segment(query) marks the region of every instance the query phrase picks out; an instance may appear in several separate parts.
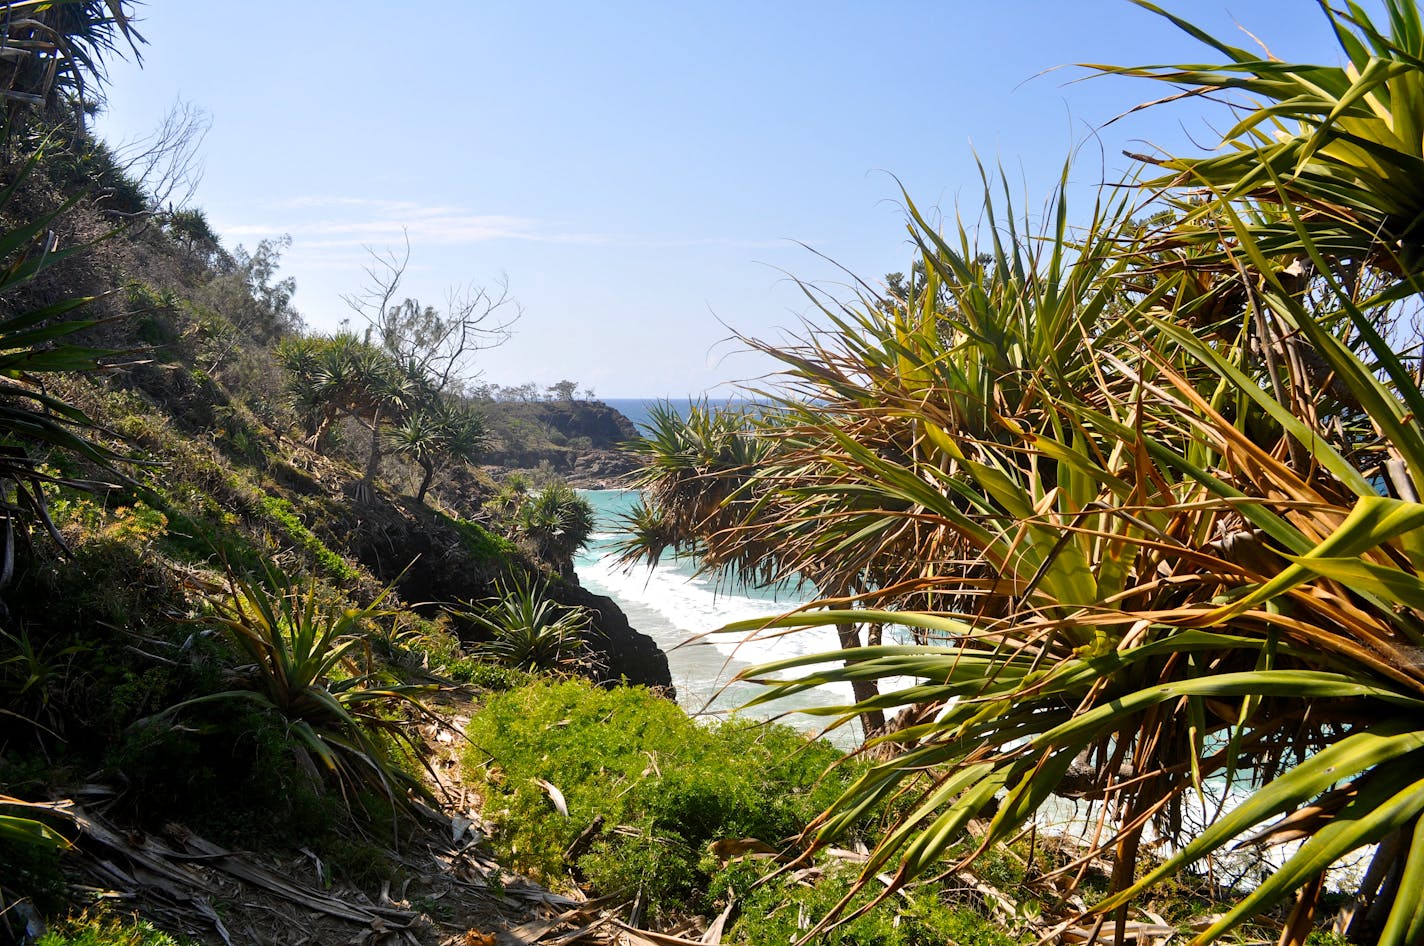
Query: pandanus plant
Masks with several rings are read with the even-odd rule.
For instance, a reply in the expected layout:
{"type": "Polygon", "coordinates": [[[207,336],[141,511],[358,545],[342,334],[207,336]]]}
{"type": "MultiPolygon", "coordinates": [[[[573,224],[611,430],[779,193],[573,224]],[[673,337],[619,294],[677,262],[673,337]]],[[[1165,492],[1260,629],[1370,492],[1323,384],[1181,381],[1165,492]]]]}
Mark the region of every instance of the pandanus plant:
{"type": "MultiPolygon", "coordinates": [[[[1049,234],[1066,261],[1051,280],[1055,250],[1014,288],[1017,303],[1063,299],[1077,267],[1103,296],[1097,322],[1082,324],[1063,363],[1042,352],[983,383],[1021,342],[971,325],[962,307],[990,297],[983,275],[967,270],[931,319],[947,348],[906,344],[906,310],[862,305],[816,344],[781,354],[790,377],[843,388],[844,400],[807,396],[788,435],[815,473],[799,480],[782,465],[784,495],[817,497],[820,504],[781,528],[788,543],[813,521],[807,557],[836,556],[876,536],[914,535],[897,559],[921,570],[859,595],[889,608],[808,610],[743,632],[854,622],[915,628],[922,643],[864,647],[788,660],[747,671],[774,699],[814,685],[879,682],[886,692],[828,712],[840,724],[874,710],[901,713],[900,726],[873,741],[880,760],[807,830],[812,845],[830,845],[866,812],[893,798],[903,813],[863,865],[861,888],[890,873],[885,895],[942,867],[949,854],[963,867],[1040,816],[1054,794],[1094,800],[1099,821],[1086,854],[1057,873],[1072,888],[1093,856],[1113,861],[1112,891],[1090,908],[1124,942],[1130,902],[1167,877],[1195,869],[1235,844],[1299,843],[1264,880],[1194,938],[1208,943],[1293,897],[1280,941],[1302,944],[1317,914],[1328,869],[1346,855],[1376,846],[1351,937],[1405,945],[1424,936],[1424,778],[1424,667],[1416,657],[1424,640],[1424,506],[1417,502],[1424,448],[1417,366],[1393,350],[1377,320],[1399,287],[1341,279],[1307,218],[1284,196],[1274,203],[1309,276],[1302,281],[1273,253],[1281,244],[1225,200],[1216,207],[1220,260],[1202,292],[1200,268],[1163,266],[1160,242],[1125,242],[1100,274],[1089,240],[1049,234]],[[1178,844],[1163,862],[1138,870],[1149,830],[1178,844]],[[1184,831],[1191,801],[1207,809],[1205,827],[1184,831]],[[1228,787],[1250,794],[1229,810],[1221,796],[1228,787]],[[1222,297],[1235,297],[1235,319],[1220,318],[1222,297]],[[971,821],[988,824],[962,853],[971,821]]],[[[927,273],[946,269],[941,241],[915,218],[927,273]]]]}
{"type": "MultiPolygon", "coordinates": [[[[1382,495],[1381,459],[1398,455],[1411,482],[1424,470],[1424,430],[1416,420],[1419,392],[1399,359],[1376,339],[1360,357],[1321,324],[1327,321],[1270,278],[1259,296],[1272,317],[1309,338],[1367,413],[1371,448],[1350,457],[1314,419],[1300,417],[1240,363],[1238,351],[1197,336],[1167,312],[1148,314],[1136,351],[1102,352],[1103,373],[1093,397],[1059,401],[1066,435],[1027,430],[1005,417],[999,442],[944,443],[947,458],[964,458],[954,486],[880,455],[863,453],[848,461],[862,490],[883,489],[890,508],[914,482],[920,517],[966,536],[999,580],[977,583],[974,606],[960,611],[806,614],[774,622],[779,627],[844,620],[900,623],[938,636],[934,645],[891,646],[785,661],[748,672],[771,687],[764,699],[839,680],[915,680],[874,700],[880,710],[908,709],[904,727],[880,740],[890,758],[868,771],[808,832],[816,844],[830,843],[872,804],[907,793],[914,801],[864,865],[864,882],[891,869],[895,887],[936,868],[975,817],[989,822],[964,864],[1038,815],[1054,793],[1095,799],[1102,819],[1091,852],[1114,860],[1114,891],[1093,909],[1125,923],[1125,905],[1152,885],[1240,842],[1304,841],[1272,874],[1195,939],[1206,943],[1296,893],[1283,942],[1305,941],[1328,867],[1352,851],[1380,844],[1356,934],[1391,943],[1416,943],[1424,928],[1424,854],[1417,817],[1424,809],[1424,667],[1420,665],[1424,504],[1382,495]],[[1211,795],[1211,781],[1255,790],[1143,874],[1135,872],[1145,830],[1174,837],[1189,799],[1211,795]],[[781,682],[780,674],[836,657],[854,661],[781,682]],[[980,504],[966,514],[955,496],[976,495],[980,504]],[[1193,379],[1179,363],[1208,373],[1193,379]]],[[[1336,314],[1363,321],[1362,309],[1342,293],[1336,314]]],[[[864,711],[859,704],[839,710],[842,721],[864,711]]],[[[958,575],[931,580],[962,590],[958,575]]]]}
{"type": "Polygon", "coordinates": [[[344,797],[364,790],[387,798],[393,805],[406,806],[414,795],[428,800],[429,791],[397,762],[391,748],[402,747],[416,758],[421,752],[402,713],[429,715],[416,698],[426,687],[394,682],[369,659],[367,624],[390,619],[382,609],[389,587],[367,606],[355,610],[324,599],[315,584],[297,582],[274,565],[266,564],[260,577],[228,574],[228,593],[211,597],[211,615],[198,620],[218,626],[248,663],[240,669],[231,687],[181,703],[135,725],[156,725],[210,704],[246,703],[283,717],[292,737],[292,748],[310,771],[329,773],[344,797]]]}
{"type": "MultiPolygon", "coordinates": [[[[1201,200],[1181,219],[1180,234],[1213,240],[1209,219],[1221,203],[1248,197],[1270,204],[1287,204],[1297,212],[1317,249],[1344,259],[1365,257],[1402,278],[1419,271],[1424,255],[1424,24],[1414,0],[1384,0],[1387,28],[1375,24],[1361,5],[1318,3],[1339,41],[1346,62],[1342,66],[1280,62],[1265,51],[1232,46],[1145,0],[1132,1],[1165,17],[1226,58],[1225,63],[1139,66],[1093,66],[1104,73],[1156,79],[1187,89],[1171,98],[1233,90],[1247,95],[1242,116],[1223,136],[1224,153],[1205,157],[1171,157],[1158,162],[1172,173],[1151,182],[1155,187],[1193,187],[1201,200]]],[[[1253,228],[1258,245],[1272,252],[1299,250],[1297,229],[1287,221],[1277,220],[1253,228]]]]}
{"type": "Polygon", "coordinates": [[[1351,64],[1342,68],[1291,65],[1233,48],[1177,22],[1230,58],[1228,65],[1110,69],[1209,89],[1240,88],[1265,100],[1228,134],[1232,154],[1162,162],[1174,173],[1147,184],[1169,210],[1146,226],[1132,219],[1141,210],[1114,200],[1076,232],[1060,205],[1033,237],[996,222],[948,242],[910,208],[924,280],[898,300],[873,292],[822,312],[830,323],[794,347],[760,346],[784,364],[785,409],[758,432],[768,451],[721,506],[700,512],[701,540],[775,549],[779,567],[842,579],[855,593],[815,602],[797,615],[728,628],[757,634],[844,624],[909,627],[914,643],[861,646],[764,665],[745,675],[768,686],[763,703],[814,686],[851,683],[856,702],[824,711],[839,725],[873,712],[899,713],[898,724],[871,741],[877,760],[805,833],[810,847],[830,845],[888,800],[900,814],[867,857],[857,888],[825,920],[847,919],[854,896],[873,885],[882,901],[912,880],[969,865],[1043,815],[1054,794],[1092,800],[1097,821],[1084,854],[1054,873],[1065,898],[1099,856],[1113,863],[1109,893],[1087,906],[1093,932],[1126,942],[1130,904],[1170,876],[1198,870],[1231,847],[1291,843],[1261,882],[1193,937],[1204,944],[1284,906],[1280,943],[1302,944],[1318,914],[1328,869],[1348,854],[1373,850],[1348,935],[1361,942],[1424,942],[1424,503],[1424,407],[1417,356],[1396,352],[1389,322],[1419,285],[1419,159],[1424,30],[1412,4],[1388,0],[1388,36],[1353,3],[1327,12],[1351,64]],[[1173,842],[1162,860],[1140,865],[1149,837],[1173,842]]]}
{"type": "MultiPolygon", "coordinates": [[[[990,388],[973,372],[1017,344],[970,325],[957,296],[933,318],[950,348],[906,346],[900,309],[861,306],[818,345],[782,355],[793,379],[833,379],[862,404],[857,411],[823,410],[825,400],[806,400],[789,439],[817,450],[818,478],[783,482],[783,490],[821,497],[810,556],[835,554],[875,535],[916,534],[915,546],[954,552],[903,560],[927,567],[879,591],[891,609],[810,611],[732,630],[763,631],[854,621],[916,628],[922,643],[865,647],[777,662],[746,672],[769,687],[763,701],[822,684],[879,681],[886,692],[827,712],[839,724],[873,710],[901,713],[900,726],[874,740],[879,760],[806,833],[812,846],[831,844],[866,812],[893,798],[902,813],[864,863],[859,890],[890,874],[883,896],[946,865],[966,866],[1040,816],[1054,794],[1094,800],[1098,821],[1085,854],[1055,873],[1071,889],[1095,856],[1112,860],[1111,892],[1088,909],[1123,943],[1130,903],[1164,879],[1197,868],[1233,846],[1299,842],[1261,882],[1193,938],[1205,944],[1289,900],[1280,942],[1303,943],[1317,915],[1328,869],[1346,855],[1375,847],[1350,935],[1361,941],[1408,945],[1424,938],[1424,663],[1424,508],[1417,496],[1424,465],[1424,409],[1415,362],[1396,353],[1377,320],[1400,287],[1340,279],[1330,245],[1286,190],[1271,202],[1293,252],[1308,262],[1303,280],[1278,255],[1283,230],[1259,231],[1260,212],[1238,212],[1224,193],[1214,205],[1218,266],[1202,293],[1200,268],[1163,266],[1160,242],[1127,242],[1099,274],[1088,241],[1050,233],[1067,260],[1054,280],[1043,267],[1019,281],[1017,300],[1059,299],[1077,266],[1104,295],[1099,320],[1076,332],[1066,371],[1042,353],[990,388]],[[1139,868],[1148,832],[1176,842],[1165,860],[1139,868]],[[1200,319],[1202,308],[1235,294],[1235,318],[1200,319]],[[1206,824],[1186,832],[1186,810],[1195,798],[1206,824]],[[1223,803],[1227,789],[1250,792],[1235,808],[1223,803]],[[979,818],[988,827],[962,847],[979,818]]],[[[926,272],[945,268],[940,240],[915,217],[926,272]]],[[[971,273],[970,303],[987,296],[982,276],[971,273]]],[[[850,911],[849,895],[826,922],[850,911]]]]}

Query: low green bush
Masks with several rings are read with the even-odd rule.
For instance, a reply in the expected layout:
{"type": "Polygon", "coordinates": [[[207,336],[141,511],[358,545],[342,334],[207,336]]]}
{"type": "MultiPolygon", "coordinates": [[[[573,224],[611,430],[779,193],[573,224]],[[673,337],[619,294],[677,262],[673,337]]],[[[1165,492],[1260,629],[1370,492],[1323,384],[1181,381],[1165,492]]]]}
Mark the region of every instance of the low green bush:
{"type": "MultiPolygon", "coordinates": [[[[813,885],[780,877],[763,882],[764,869],[751,862],[734,863],[713,879],[713,890],[731,891],[740,904],[736,919],[724,936],[723,942],[735,946],[762,946],[797,942],[808,932],[807,924],[827,914],[850,890],[858,868],[851,864],[830,865],[813,885]]],[[[1014,936],[1000,924],[967,904],[945,902],[932,885],[899,894],[894,901],[855,919],[817,935],[817,946],[1018,946],[1036,941],[1032,935],[1014,936]]],[[[870,900],[875,891],[867,889],[852,900],[852,909],[870,900]]]]}
{"type": "Polygon", "coordinates": [[[446,662],[442,668],[445,675],[456,681],[489,691],[508,691],[528,684],[532,677],[523,671],[471,657],[459,657],[446,662]]]}
{"type": "Polygon", "coordinates": [[[842,766],[825,775],[841,753],[827,743],[813,743],[792,729],[736,719],[712,725],[697,724],[672,703],[640,688],[600,689],[586,682],[541,681],[492,697],[473,718],[467,731],[472,746],[466,757],[467,772],[488,787],[486,810],[498,820],[501,853],[510,866],[556,881],[575,867],[600,894],[641,890],[654,910],[702,908],[708,881],[719,866],[708,845],[720,839],[756,838],[774,847],[795,835],[841,791],[855,766],[842,766]],[[564,863],[565,849],[600,816],[606,827],[575,866],[564,863]],[[558,813],[538,779],[555,786],[567,802],[568,818],[558,813]]]}
{"type": "Polygon", "coordinates": [[[135,917],[122,919],[110,916],[85,914],[81,916],[62,921],[36,940],[36,946],[181,946],[190,941],[178,939],[135,917]]]}

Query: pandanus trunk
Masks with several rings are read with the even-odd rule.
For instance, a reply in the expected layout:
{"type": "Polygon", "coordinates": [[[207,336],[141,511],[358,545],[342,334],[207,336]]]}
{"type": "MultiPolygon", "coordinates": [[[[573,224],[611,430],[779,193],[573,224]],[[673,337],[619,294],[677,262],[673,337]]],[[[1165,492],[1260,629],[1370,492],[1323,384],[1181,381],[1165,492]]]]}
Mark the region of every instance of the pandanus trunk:
{"type": "Polygon", "coordinates": [[[418,489],[417,498],[418,503],[424,503],[427,491],[433,479],[434,467],[433,462],[427,461],[418,461],[423,471],[422,478],[418,489]]]}
{"type": "Polygon", "coordinates": [[[373,490],[380,463],[380,429],[381,413],[378,408],[373,414],[370,422],[371,436],[367,464],[363,482],[364,486],[369,490],[373,490]]]}
{"type": "MultiPolygon", "coordinates": [[[[865,738],[870,738],[885,731],[886,725],[884,711],[876,709],[862,713],[861,717],[865,738]]],[[[856,623],[839,623],[836,625],[841,648],[846,649],[858,648],[862,646],[856,623]]],[[[852,681],[852,690],[854,698],[857,703],[874,698],[880,694],[875,681],[852,681]]]]}

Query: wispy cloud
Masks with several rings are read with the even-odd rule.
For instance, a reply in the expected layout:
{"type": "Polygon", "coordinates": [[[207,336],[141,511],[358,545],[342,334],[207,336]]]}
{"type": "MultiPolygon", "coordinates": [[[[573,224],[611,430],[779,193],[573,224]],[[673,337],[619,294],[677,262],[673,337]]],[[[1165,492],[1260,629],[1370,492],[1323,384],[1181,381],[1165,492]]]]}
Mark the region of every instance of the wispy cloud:
{"type": "Polygon", "coordinates": [[[416,245],[449,246],[504,240],[565,244],[612,245],[648,248],[714,246],[753,248],[785,247],[786,241],[706,237],[653,238],[623,234],[576,231],[533,218],[508,215],[473,214],[464,208],[376,198],[310,195],[266,205],[262,220],[232,221],[218,227],[224,235],[238,241],[264,238],[285,232],[307,250],[336,250],[361,247],[382,247],[403,242],[406,236],[416,245]]]}

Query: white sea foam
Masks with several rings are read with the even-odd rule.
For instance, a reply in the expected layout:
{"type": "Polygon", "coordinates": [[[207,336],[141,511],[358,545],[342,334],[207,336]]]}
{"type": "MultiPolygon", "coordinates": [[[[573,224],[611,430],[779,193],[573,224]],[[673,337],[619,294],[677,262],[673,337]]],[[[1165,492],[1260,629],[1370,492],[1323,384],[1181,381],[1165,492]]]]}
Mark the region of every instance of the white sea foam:
{"type": "MultiPolygon", "coordinates": [[[[619,567],[609,555],[579,562],[578,572],[585,585],[624,604],[638,606],[660,617],[662,626],[639,626],[640,630],[655,637],[674,660],[682,650],[713,648],[729,669],[833,650],[839,645],[833,630],[819,628],[807,629],[788,634],[764,631],[748,633],[715,633],[717,629],[733,622],[774,618],[796,608],[797,602],[767,600],[719,591],[710,580],[689,575],[677,566],[636,567],[630,571],[619,567]]],[[[843,702],[851,696],[849,686],[832,688],[836,702],[843,702]]]]}
{"type": "MultiPolygon", "coordinates": [[[[697,574],[695,561],[669,559],[652,568],[641,565],[628,569],[619,565],[611,549],[620,538],[619,519],[628,512],[637,494],[630,491],[588,491],[583,494],[594,505],[598,528],[575,563],[581,582],[592,591],[612,597],[626,612],[633,626],[652,637],[668,656],[670,669],[682,706],[690,711],[730,712],[765,692],[759,685],[734,680],[738,672],[755,665],[830,652],[841,647],[834,627],[804,628],[789,632],[769,628],[749,633],[716,633],[717,629],[736,622],[767,621],[793,611],[805,601],[786,588],[725,590],[712,578],[697,574]]],[[[850,684],[831,684],[749,710],[762,718],[800,710],[849,705],[854,700],[850,684]]],[[[818,732],[830,718],[796,714],[785,721],[818,732]]],[[[823,663],[794,668],[777,675],[786,680],[828,667],[823,663]]],[[[883,681],[882,691],[912,685],[912,678],[883,681]]],[[[854,730],[845,730],[838,741],[850,744],[860,737],[854,730]]],[[[887,628],[887,639],[902,639],[893,628],[887,628]]]]}

